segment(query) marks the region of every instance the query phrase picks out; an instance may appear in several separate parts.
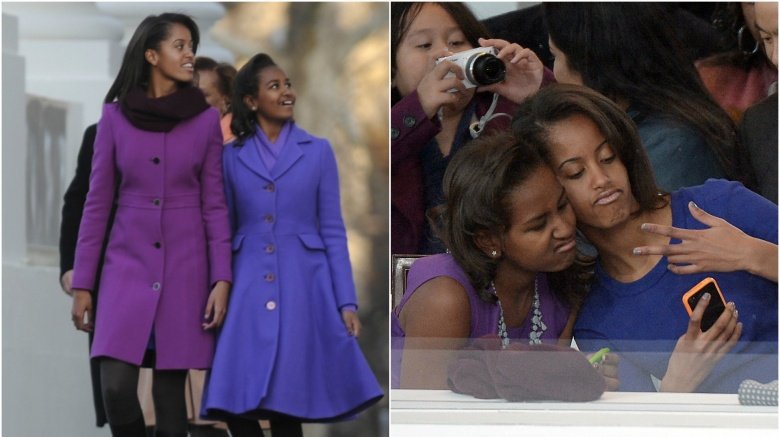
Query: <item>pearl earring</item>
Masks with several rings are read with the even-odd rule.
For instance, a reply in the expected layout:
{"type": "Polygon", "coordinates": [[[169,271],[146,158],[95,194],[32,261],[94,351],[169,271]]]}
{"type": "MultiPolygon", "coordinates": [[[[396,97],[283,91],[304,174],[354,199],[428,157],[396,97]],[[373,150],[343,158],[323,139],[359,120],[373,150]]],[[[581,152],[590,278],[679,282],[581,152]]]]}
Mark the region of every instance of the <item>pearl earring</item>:
{"type": "Polygon", "coordinates": [[[491,257],[494,258],[497,256],[497,252],[496,250],[492,250],[491,253],[491,257]]]}

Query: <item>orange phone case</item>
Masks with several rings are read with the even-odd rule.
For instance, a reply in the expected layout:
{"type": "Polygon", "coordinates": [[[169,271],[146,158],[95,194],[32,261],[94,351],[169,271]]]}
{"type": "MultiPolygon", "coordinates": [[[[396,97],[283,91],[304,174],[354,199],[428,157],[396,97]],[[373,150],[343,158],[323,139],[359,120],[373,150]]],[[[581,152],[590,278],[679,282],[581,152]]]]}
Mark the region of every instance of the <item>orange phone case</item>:
{"type": "Polygon", "coordinates": [[[714,278],[707,277],[694,286],[689,290],[682,296],[682,301],[685,308],[688,314],[691,315],[693,311],[688,301],[690,297],[694,295],[707,285],[712,284],[717,292],[722,303],[725,305],[725,299],[717,283],[714,278]]]}

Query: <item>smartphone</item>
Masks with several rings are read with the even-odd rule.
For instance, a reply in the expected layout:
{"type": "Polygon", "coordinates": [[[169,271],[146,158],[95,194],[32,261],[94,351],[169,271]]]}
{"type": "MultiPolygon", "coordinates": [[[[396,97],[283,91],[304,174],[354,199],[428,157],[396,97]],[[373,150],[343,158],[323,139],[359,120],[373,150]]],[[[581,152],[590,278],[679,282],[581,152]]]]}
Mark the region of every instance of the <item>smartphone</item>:
{"type": "Polygon", "coordinates": [[[705,292],[711,294],[711,299],[705,310],[701,323],[701,331],[707,331],[713,325],[725,309],[725,300],[721,291],[715,280],[711,277],[707,277],[690,289],[683,295],[682,300],[684,306],[690,317],[699,300],[705,292]]]}

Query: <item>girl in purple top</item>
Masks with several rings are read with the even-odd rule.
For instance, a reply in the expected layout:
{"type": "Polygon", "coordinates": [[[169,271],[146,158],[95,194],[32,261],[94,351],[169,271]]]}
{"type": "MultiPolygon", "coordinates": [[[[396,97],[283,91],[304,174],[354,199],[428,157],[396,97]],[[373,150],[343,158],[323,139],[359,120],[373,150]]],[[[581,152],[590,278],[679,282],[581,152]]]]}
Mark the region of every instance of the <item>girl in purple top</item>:
{"type": "MultiPolygon", "coordinates": [[[[444,183],[446,202],[441,210],[442,226],[441,234],[451,253],[418,259],[409,272],[407,292],[392,315],[393,345],[393,387],[439,389],[447,387],[447,364],[454,351],[466,345],[470,339],[497,334],[505,345],[511,340],[535,343],[550,341],[570,345],[574,313],[584,292],[577,280],[583,266],[575,263],[575,218],[565,193],[552,172],[538,155],[505,132],[476,140],[455,157],[445,174],[444,183]]],[[[604,366],[609,377],[614,376],[614,367],[604,366]]],[[[613,388],[617,382],[609,378],[613,388]]]]}
{"type": "Polygon", "coordinates": [[[197,26],[187,15],[167,13],[144,19],[131,38],[118,75],[106,97],[95,140],[89,189],[79,230],[73,278],[73,322],[79,330],[93,330],[91,291],[94,287],[112,205],[118,205],[107,244],[100,282],[99,307],[91,356],[100,359],[102,390],[109,425],[113,436],[144,436],[145,426],[137,394],[139,366],[155,367],[153,393],[156,417],[156,436],[187,436],[187,416],[184,391],[187,369],[210,368],[214,349],[214,329],[221,324],[227,304],[231,274],[228,214],[223,190],[221,156],[222,150],[218,111],[208,106],[201,91],[192,86],[194,56],[199,42],[197,26]]]}

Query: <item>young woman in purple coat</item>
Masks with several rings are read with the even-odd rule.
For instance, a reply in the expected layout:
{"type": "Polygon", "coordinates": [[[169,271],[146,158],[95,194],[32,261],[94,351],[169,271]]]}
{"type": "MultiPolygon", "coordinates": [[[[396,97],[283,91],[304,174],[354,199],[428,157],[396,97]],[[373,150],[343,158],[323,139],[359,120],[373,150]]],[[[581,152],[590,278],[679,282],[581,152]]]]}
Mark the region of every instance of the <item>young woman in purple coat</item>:
{"type": "Polygon", "coordinates": [[[232,130],[237,139],[225,147],[223,158],[225,183],[232,233],[234,282],[225,323],[219,334],[217,348],[202,404],[202,416],[226,420],[233,436],[263,436],[256,419],[270,419],[274,437],[302,436],[301,422],[325,422],[349,419],[381,398],[382,392],[357,343],[360,325],[356,312],[357,303],[340,204],[337,164],[328,140],[315,137],[299,128],[292,119],[296,97],[290,80],[267,54],[257,54],[238,72],[234,86],[232,130]]]}
{"type": "Polygon", "coordinates": [[[107,94],[95,142],[90,186],[80,227],[72,285],[74,299],[72,313],[77,329],[89,331],[93,328],[91,291],[96,285],[97,266],[112,204],[118,207],[108,240],[100,283],[100,313],[94,322],[96,327],[91,356],[100,359],[101,383],[108,421],[114,436],[145,436],[144,422],[137,395],[139,365],[155,368],[153,393],[157,423],[156,436],[187,436],[187,420],[184,385],[188,368],[210,368],[214,347],[214,329],[223,321],[231,278],[229,227],[222,180],[222,138],[217,111],[207,104],[201,91],[192,86],[194,57],[200,37],[196,24],[186,15],[168,13],[144,18],[129,42],[118,76],[107,94]]]}

